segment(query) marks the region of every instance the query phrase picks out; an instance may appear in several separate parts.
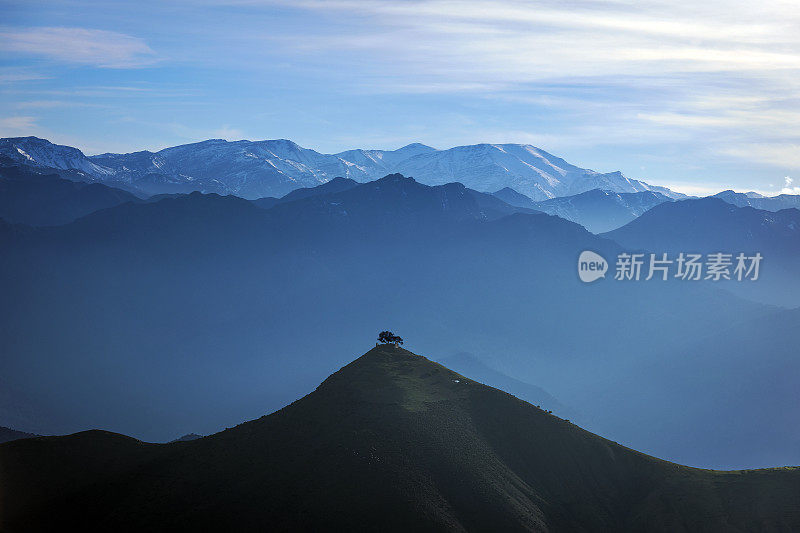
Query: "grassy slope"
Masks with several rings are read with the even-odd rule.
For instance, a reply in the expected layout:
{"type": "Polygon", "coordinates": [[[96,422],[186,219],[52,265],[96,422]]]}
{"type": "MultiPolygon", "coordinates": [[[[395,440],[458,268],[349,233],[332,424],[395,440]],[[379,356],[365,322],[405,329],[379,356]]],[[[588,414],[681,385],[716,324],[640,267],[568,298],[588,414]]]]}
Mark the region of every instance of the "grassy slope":
{"type": "Polygon", "coordinates": [[[754,531],[800,529],[800,469],[718,472],[688,468],[649,457],[596,436],[498,390],[483,386],[424,358],[395,347],[376,348],[332,375],[310,395],[271,415],[196,441],[153,446],[105,432],[88,432],[67,437],[24,440],[0,445],[0,523],[9,531],[45,529],[68,522],[91,530],[97,523],[117,530],[156,526],[164,528],[309,530],[332,529],[367,530],[574,531],[754,531]]]}

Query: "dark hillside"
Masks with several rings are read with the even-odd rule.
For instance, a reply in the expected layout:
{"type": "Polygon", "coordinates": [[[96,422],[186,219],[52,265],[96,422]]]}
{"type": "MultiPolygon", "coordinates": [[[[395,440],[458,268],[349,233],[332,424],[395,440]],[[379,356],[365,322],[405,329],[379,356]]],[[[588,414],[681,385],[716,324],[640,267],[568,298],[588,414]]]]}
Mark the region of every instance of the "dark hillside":
{"type": "Polygon", "coordinates": [[[165,445],[146,445],[132,439],[102,432],[19,441],[0,445],[0,486],[5,502],[0,521],[4,531],[32,531],[68,527],[122,530],[269,530],[429,531],[788,531],[800,528],[800,469],[721,472],[693,469],[652,458],[601,438],[496,389],[479,384],[411,352],[389,345],[377,347],[330,376],[313,393],[273,414],[205,438],[165,445]]]}

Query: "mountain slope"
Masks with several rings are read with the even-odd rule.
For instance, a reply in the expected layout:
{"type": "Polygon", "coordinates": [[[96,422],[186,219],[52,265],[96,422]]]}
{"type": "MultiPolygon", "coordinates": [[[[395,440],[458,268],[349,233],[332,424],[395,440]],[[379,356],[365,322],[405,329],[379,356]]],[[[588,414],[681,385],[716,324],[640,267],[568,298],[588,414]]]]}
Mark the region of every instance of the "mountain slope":
{"type": "MultiPolygon", "coordinates": [[[[488,194],[470,190],[460,183],[452,183],[436,186],[428,186],[400,174],[391,174],[375,181],[329,194],[312,194],[316,189],[310,191],[301,202],[282,202],[268,211],[270,219],[293,220],[293,227],[285,230],[295,232],[308,222],[326,218],[334,224],[347,226],[359,231],[359,224],[368,224],[374,231],[378,229],[393,233],[399,228],[405,234],[410,226],[429,231],[438,226],[467,221],[491,221],[516,213],[534,214],[533,211],[514,207],[488,194]]],[[[305,229],[312,232],[314,225],[305,225],[305,229]]]]}
{"type": "Polygon", "coordinates": [[[275,140],[255,142],[246,141],[228,142],[217,138],[201,142],[167,148],[155,153],[141,152],[134,154],[102,154],[91,159],[99,165],[113,170],[115,178],[146,189],[148,193],[171,192],[159,190],[159,180],[147,179],[150,175],[163,176],[193,190],[230,194],[253,199],[268,196],[281,196],[297,188],[319,185],[337,176],[350,177],[354,175],[363,179],[364,173],[350,167],[340,159],[303,148],[288,140],[275,140]]]}
{"type": "Polygon", "coordinates": [[[736,255],[741,252],[751,255],[757,252],[763,255],[761,274],[757,282],[724,282],[727,289],[757,300],[792,307],[800,306],[800,285],[797,274],[800,263],[800,209],[789,209],[773,212],[746,207],[737,207],[718,198],[708,198],[664,203],[651,209],[625,226],[604,235],[626,247],[658,253],[713,253],[722,252],[736,255]]]}
{"type": "Polygon", "coordinates": [[[448,368],[464,375],[468,375],[485,384],[509,393],[531,404],[546,410],[554,411],[558,416],[573,418],[572,410],[562,404],[545,390],[537,386],[509,376],[487,365],[472,354],[465,352],[461,352],[437,361],[448,368]]]}
{"type": "Polygon", "coordinates": [[[328,194],[346,191],[358,185],[356,181],[348,178],[336,177],[330,181],[314,187],[307,187],[294,190],[280,198],[270,197],[259,198],[252,201],[254,205],[264,209],[267,209],[280,203],[298,200],[310,197],[324,194],[328,194]]]}
{"type": "Polygon", "coordinates": [[[520,193],[509,187],[506,187],[491,194],[494,196],[513,206],[529,208],[533,209],[536,203],[530,198],[520,193]]]}
{"type": "Polygon", "coordinates": [[[602,173],[577,167],[536,147],[516,144],[480,144],[453,148],[419,155],[400,162],[394,170],[400,173],[413,176],[421,182],[434,185],[457,181],[473,189],[481,191],[493,191],[508,187],[535,200],[542,200],[555,197],[572,195],[598,188],[624,192],[634,192],[651,190],[650,185],[624,177],[620,172],[602,173]]]}
{"type": "Polygon", "coordinates": [[[607,190],[595,189],[577,195],[562,197],[534,203],[532,208],[550,214],[578,223],[594,233],[606,232],[623,226],[654,206],[672,200],[663,194],[657,192],[649,191],[630,193],[617,193],[607,190]]]}
{"type": "Polygon", "coordinates": [[[340,176],[365,183],[390,173],[413,175],[422,183],[436,186],[457,181],[477,191],[491,191],[511,187],[537,200],[575,194],[597,188],[626,192],[653,190],[672,195],[671,191],[626,178],[618,172],[602,173],[580,168],[533,146],[514,144],[482,144],[439,150],[417,143],[393,151],[373,150],[351,150],[333,154],[323,154],[301,147],[289,140],[241,141],[229,142],[217,139],[167,148],[156,152],[141,151],[128,154],[103,154],[87,158],[77,149],[54,145],[45,140],[30,137],[0,139],[0,155],[6,155],[18,163],[73,172],[75,179],[106,182],[112,186],[140,191],[149,195],[198,191],[208,193],[233,194],[250,199],[282,196],[296,188],[313,187],[340,176]]]}
{"type": "Polygon", "coordinates": [[[72,147],[53,144],[46,140],[35,137],[22,137],[18,138],[0,138],[0,154],[9,159],[16,165],[28,165],[37,168],[53,169],[71,171],[77,176],[92,177],[108,176],[112,174],[109,169],[94,163],[79,150],[72,147]]]}
{"type": "Polygon", "coordinates": [[[39,435],[24,432],[1,426],[0,427],[0,444],[16,440],[36,437],[39,435]]]}
{"type": "Polygon", "coordinates": [[[654,459],[593,435],[496,389],[489,388],[405,350],[381,345],[330,376],[313,393],[275,413],[205,438],[166,445],[148,445],[122,436],[97,432],[8,443],[0,446],[0,488],[7,495],[0,523],[6,531],[46,530],[54,526],[121,530],[162,529],[275,530],[422,531],[547,531],[592,530],[638,531],[787,530],[799,527],[800,469],[723,472],[697,470],[654,459]]]}
{"type": "Polygon", "coordinates": [[[311,188],[307,188],[295,189],[280,199],[283,201],[293,201],[322,194],[329,194],[341,192],[351,189],[359,184],[357,181],[347,178],[337,177],[321,185],[311,188]]]}
{"type": "Polygon", "coordinates": [[[644,249],[650,247],[656,247],[661,251],[679,251],[704,250],[714,247],[724,250],[756,251],[760,247],[782,246],[785,239],[795,240],[800,238],[800,210],[788,209],[773,213],[748,207],[736,207],[715,197],[660,204],[622,228],[606,233],[607,236],[629,247],[644,249]]]}
{"type": "Polygon", "coordinates": [[[0,218],[9,222],[37,226],[59,225],[65,224],[95,211],[139,199],[130,193],[98,183],[90,184],[63,179],[56,175],[45,175],[33,172],[18,166],[0,166],[0,218]]]}
{"type": "Polygon", "coordinates": [[[791,208],[800,208],[800,195],[781,194],[773,197],[767,197],[759,195],[756,193],[737,193],[731,190],[726,190],[713,196],[738,207],[752,207],[758,209],[770,211],[778,211],[791,208]]]}
{"type": "Polygon", "coordinates": [[[344,160],[369,170],[370,174],[380,173],[385,174],[390,173],[398,163],[412,157],[438,151],[433,148],[420,143],[413,143],[393,151],[356,149],[341,152],[335,155],[344,160]]]}
{"type": "Polygon", "coordinates": [[[656,191],[646,191],[630,193],[617,193],[609,190],[593,189],[576,195],[553,198],[537,202],[511,188],[507,187],[491,194],[510,205],[551,214],[580,224],[593,233],[600,233],[610,231],[626,224],[654,206],[667,201],[672,201],[671,197],[656,191]]]}

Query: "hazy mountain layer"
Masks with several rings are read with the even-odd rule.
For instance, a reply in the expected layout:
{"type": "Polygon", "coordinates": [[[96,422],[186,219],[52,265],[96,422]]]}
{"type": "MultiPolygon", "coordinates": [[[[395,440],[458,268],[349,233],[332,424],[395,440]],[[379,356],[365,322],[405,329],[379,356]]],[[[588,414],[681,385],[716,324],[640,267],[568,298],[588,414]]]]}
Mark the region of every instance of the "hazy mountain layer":
{"type": "MultiPolygon", "coordinates": [[[[452,184],[434,188],[395,175],[343,191],[282,203],[264,210],[241,198],[194,194],[101,210],[62,227],[32,229],[0,224],[0,288],[5,296],[0,309],[0,374],[14,388],[36,397],[36,409],[14,408],[8,427],[49,435],[99,426],[161,443],[191,431],[206,435],[294,400],[347,359],[366,337],[391,326],[436,358],[466,350],[505,374],[543,388],[574,410],[606,402],[607,383],[634,362],[651,360],[683,342],[763,316],[768,310],[698,283],[617,283],[609,278],[587,286],[576,275],[576,260],[582,250],[594,250],[612,259],[622,248],[556,216],[518,212],[498,199],[452,184]]],[[[753,466],[752,443],[745,433],[730,446],[740,466],[753,466]]],[[[663,442],[649,427],[632,428],[647,447],[663,442]]],[[[718,454],[715,447],[696,442],[697,454],[711,465],[718,454]]],[[[792,463],[798,459],[777,442],[763,450],[792,463]]],[[[631,382],[623,389],[633,396],[648,383],[631,382]]],[[[704,394],[728,393],[722,380],[704,394]]],[[[759,401],[772,405],[769,389],[759,401]]],[[[661,448],[667,458],[681,451],[661,448]]]]}
{"type": "Polygon", "coordinates": [[[783,209],[794,208],[800,208],[800,195],[781,194],[773,197],[767,197],[754,193],[737,193],[731,190],[718,193],[714,197],[721,199],[731,204],[741,207],[752,207],[758,209],[770,211],[779,211],[783,209]]]}
{"type": "Polygon", "coordinates": [[[733,255],[732,260],[735,266],[735,255],[741,252],[751,256],[759,252],[763,257],[758,281],[752,282],[721,281],[724,288],[753,299],[788,307],[800,307],[800,278],[796,275],[800,269],[800,209],[786,209],[775,212],[735,206],[717,198],[703,199],[664,203],[651,209],[625,226],[604,235],[627,247],[661,254],[667,252],[674,257],[681,252],[709,254],[720,252],[733,255]]]}
{"type": "Polygon", "coordinates": [[[790,459],[793,450],[800,449],[800,429],[795,422],[800,416],[800,391],[796,385],[800,379],[800,362],[797,357],[797,347],[800,343],[800,309],[777,312],[759,319],[737,324],[718,332],[710,332],[707,338],[688,342],[676,349],[656,350],[658,357],[634,362],[609,382],[603,406],[586,402],[585,418],[632,447],[643,446],[648,453],[677,450],[671,457],[685,464],[730,468],[741,463],[736,449],[747,442],[751,464],[779,466],[797,464],[790,459]],[[659,436],[660,442],[649,441],[632,427],[646,427],[659,436]],[[636,401],[632,403],[629,388],[631,383],[648,383],[636,392],[636,401]],[[708,461],[699,447],[718,450],[712,463],[708,461]]]}
{"type": "Polygon", "coordinates": [[[593,233],[600,233],[613,230],[622,226],[635,219],[650,208],[672,199],[658,192],[648,191],[632,193],[617,193],[605,190],[595,189],[577,195],[552,199],[534,203],[533,208],[580,224],[593,233]]]}

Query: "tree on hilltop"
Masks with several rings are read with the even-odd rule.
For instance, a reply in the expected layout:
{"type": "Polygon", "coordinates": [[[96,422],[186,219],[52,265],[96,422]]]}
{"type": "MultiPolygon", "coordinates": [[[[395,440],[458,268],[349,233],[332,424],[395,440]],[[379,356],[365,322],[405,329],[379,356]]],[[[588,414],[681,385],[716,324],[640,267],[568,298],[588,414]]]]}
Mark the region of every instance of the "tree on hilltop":
{"type": "Polygon", "coordinates": [[[391,331],[381,331],[378,336],[378,342],[384,344],[388,344],[403,345],[403,339],[399,336],[394,335],[391,331]]]}

